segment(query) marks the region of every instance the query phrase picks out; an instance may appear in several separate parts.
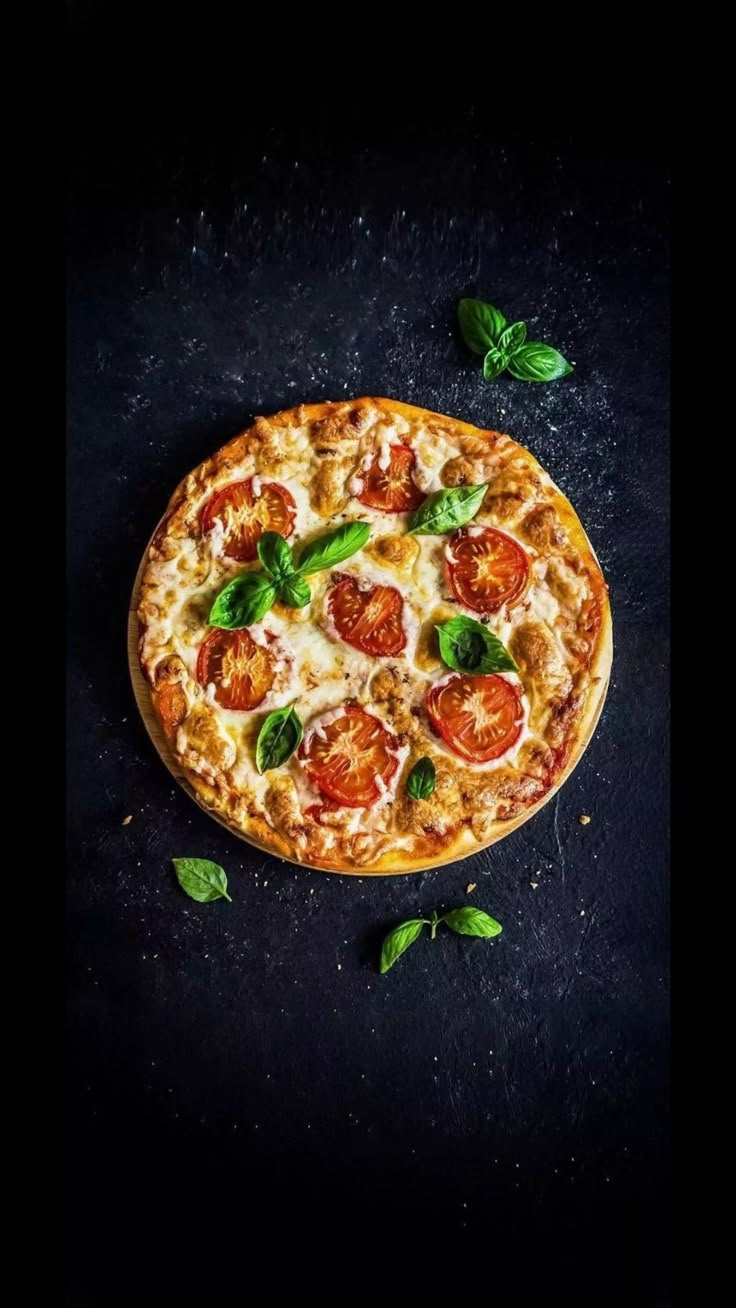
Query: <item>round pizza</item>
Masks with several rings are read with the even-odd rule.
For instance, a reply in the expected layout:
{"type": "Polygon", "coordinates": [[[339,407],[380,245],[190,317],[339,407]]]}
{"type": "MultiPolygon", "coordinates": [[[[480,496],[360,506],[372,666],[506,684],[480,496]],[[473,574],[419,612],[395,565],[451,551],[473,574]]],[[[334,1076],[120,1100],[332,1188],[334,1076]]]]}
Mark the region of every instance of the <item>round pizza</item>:
{"type": "Polygon", "coordinates": [[[139,591],[140,657],[155,712],[176,762],[202,805],[261,849],[306,865],[353,873],[395,873],[420,869],[463,857],[506,834],[539,807],[572,769],[589,738],[605,695],[613,646],[606,583],[574,509],[531,454],[508,436],[383,398],[296,407],[255,423],[191,473],[177,488],[148,551],[139,591]]]}

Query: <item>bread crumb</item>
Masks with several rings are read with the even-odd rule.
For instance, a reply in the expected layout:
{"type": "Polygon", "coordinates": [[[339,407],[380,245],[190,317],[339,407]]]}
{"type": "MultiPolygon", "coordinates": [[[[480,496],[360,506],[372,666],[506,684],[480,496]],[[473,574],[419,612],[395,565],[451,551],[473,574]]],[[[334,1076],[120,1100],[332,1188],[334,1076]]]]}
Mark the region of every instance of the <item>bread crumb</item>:
{"type": "Polygon", "coordinates": [[[477,883],[469,883],[466,888],[466,893],[469,894],[473,892],[477,887],[477,883]]]}
{"type": "Polygon", "coordinates": [[[539,887],[537,882],[530,882],[530,887],[535,890],[539,887]]]}
{"type": "Polygon", "coordinates": [[[589,824],[591,820],[590,816],[586,815],[581,815],[578,820],[581,825],[585,825],[589,824]]]}
{"type": "Polygon", "coordinates": [[[127,815],[123,820],[121,825],[125,826],[131,823],[133,819],[131,815],[127,815]]]}

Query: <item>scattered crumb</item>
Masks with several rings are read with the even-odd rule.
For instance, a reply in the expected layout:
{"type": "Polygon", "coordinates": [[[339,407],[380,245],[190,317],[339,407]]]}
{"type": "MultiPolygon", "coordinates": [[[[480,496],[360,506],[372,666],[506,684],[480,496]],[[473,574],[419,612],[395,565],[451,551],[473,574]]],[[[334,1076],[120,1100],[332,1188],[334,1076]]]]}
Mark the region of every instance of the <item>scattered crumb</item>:
{"type": "Polygon", "coordinates": [[[127,815],[123,820],[121,825],[125,826],[131,823],[133,819],[131,815],[127,815]]]}
{"type": "Polygon", "coordinates": [[[535,890],[539,887],[538,886],[539,883],[535,882],[530,882],[530,887],[535,890]]]}
{"type": "Polygon", "coordinates": [[[473,892],[477,887],[477,883],[469,883],[466,888],[466,893],[469,894],[473,892]]]}
{"type": "Polygon", "coordinates": [[[591,820],[590,816],[586,815],[581,815],[578,820],[580,824],[584,826],[589,824],[591,820]]]}

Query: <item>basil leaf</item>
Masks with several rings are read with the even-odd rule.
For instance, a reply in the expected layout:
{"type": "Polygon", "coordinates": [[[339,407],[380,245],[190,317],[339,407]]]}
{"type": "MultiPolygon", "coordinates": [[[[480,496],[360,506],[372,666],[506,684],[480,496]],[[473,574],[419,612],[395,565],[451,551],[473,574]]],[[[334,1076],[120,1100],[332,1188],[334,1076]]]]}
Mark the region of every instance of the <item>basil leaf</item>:
{"type": "Polygon", "coordinates": [[[498,349],[509,356],[516,352],[526,339],[527,333],[527,328],[525,322],[517,322],[505,328],[498,341],[498,349]]]}
{"type": "Polygon", "coordinates": [[[460,329],[466,344],[473,352],[483,355],[493,345],[497,343],[498,339],[506,324],[506,320],[500,312],[491,305],[479,300],[465,298],[458,302],[458,317],[460,329]]]}
{"type": "Polygon", "coordinates": [[[292,704],[286,707],[274,711],[267,716],[259,732],[256,747],[256,763],[259,773],[278,767],[287,761],[298,747],[303,737],[303,729],[302,724],[292,704]]]}
{"type": "Polygon", "coordinates": [[[497,348],[491,347],[484,358],[483,367],[483,373],[485,381],[491,381],[495,379],[506,369],[508,361],[508,356],[497,348]]]}
{"type": "Polygon", "coordinates": [[[436,780],[436,772],[435,765],[429,757],[425,756],[420,759],[412,768],[407,779],[406,788],[407,795],[414,800],[422,800],[430,797],[435,788],[436,780]]]}
{"type": "Polygon", "coordinates": [[[311,601],[311,590],[307,583],[298,573],[287,577],[280,583],[279,592],[279,597],[282,602],[294,608],[303,608],[311,601]]]}
{"type": "Polygon", "coordinates": [[[385,974],[405,951],[414,943],[427,923],[425,919],[413,919],[400,924],[389,933],[384,940],[381,952],[380,965],[380,974],[385,974]]]}
{"type": "Polygon", "coordinates": [[[301,554],[297,570],[303,574],[309,574],[330,568],[346,560],[363,547],[370,535],[371,529],[369,524],[362,522],[350,522],[307,544],[301,554]]]}
{"type": "Polygon", "coordinates": [[[262,534],[257,543],[258,556],[263,566],[268,573],[278,581],[289,576],[294,573],[294,566],[291,548],[283,536],[278,533],[269,531],[262,534]]]}
{"type": "Polygon", "coordinates": [[[231,898],[227,892],[227,877],[222,867],[207,859],[191,858],[173,858],[172,862],[181,888],[193,899],[199,902],[210,902],[222,897],[232,902],[231,898]]]}
{"type": "Polygon", "coordinates": [[[453,531],[469,522],[476,514],[480,508],[487,489],[487,484],[472,486],[462,486],[441,490],[430,495],[410,516],[407,530],[409,534],[438,535],[453,531]]]}
{"type": "Polygon", "coordinates": [[[218,595],[213,605],[208,618],[209,625],[230,630],[243,628],[259,621],[272,606],[277,596],[277,587],[261,572],[245,572],[235,577],[218,595]]]}
{"type": "Polygon", "coordinates": [[[478,675],[487,675],[504,671],[518,672],[517,666],[501,641],[483,624],[473,619],[461,615],[437,626],[440,654],[446,665],[457,671],[478,675]]]}
{"type": "Polygon", "coordinates": [[[492,938],[500,934],[503,929],[501,925],[482,910],[469,906],[455,909],[444,915],[442,919],[452,930],[459,934],[487,938],[492,938]]]}
{"type": "Polygon", "coordinates": [[[508,364],[508,370],[515,378],[525,381],[544,382],[564,377],[572,372],[573,368],[558,351],[540,342],[527,342],[518,349],[508,364]]]}

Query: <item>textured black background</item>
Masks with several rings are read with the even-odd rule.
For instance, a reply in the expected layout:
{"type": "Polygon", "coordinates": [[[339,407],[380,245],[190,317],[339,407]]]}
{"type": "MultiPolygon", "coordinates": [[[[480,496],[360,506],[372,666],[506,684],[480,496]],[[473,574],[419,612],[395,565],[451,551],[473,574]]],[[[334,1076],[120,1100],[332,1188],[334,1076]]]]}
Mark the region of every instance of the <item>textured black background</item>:
{"type": "Polygon", "coordinates": [[[551,1302],[622,1301],[651,1308],[668,1305],[668,604],[669,168],[661,141],[526,134],[504,146],[474,108],[389,132],[369,117],[341,132],[319,112],[307,124],[263,107],[217,135],[197,122],[172,129],[176,106],[135,84],[121,101],[121,80],[90,58],[101,32],[72,24],[69,267],[69,811],[68,832],[69,1304],[171,1302],[199,1267],[242,1297],[273,1234],[279,1276],[356,1242],[374,1270],[390,1261],[461,1267],[464,1287],[491,1291],[505,1276],[522,1305],[540,1287],[551,1302]],[[527,825],[489,852],[443,870],[399,880],[328,877],[254,854],[201,813],[172,783],[139,722],[126,671],[125,626],[130,589],[143,548],[178,479],[253,418],[299,402],[384,394],[508,432],[530,448],[577,507],[610,582],[616,651],[609,697],[594,740],[564,791],[527,825]],[[464,293],[488,298],[577,363],[573,378],[547,386],[485,382],[455,333],[455,301],[464,293]],[[383,931],[397,919],[464,902],[476,902],[505,924],[499,941],[426,940],[383,979],[374,967],[383,931]],[[184,854],[212,857],[227,868],[234,903],[197,906],[176,887],[169,859],[184,854]],[[162,1275],[172,1299],[153,1290],[162,1275]]]}

